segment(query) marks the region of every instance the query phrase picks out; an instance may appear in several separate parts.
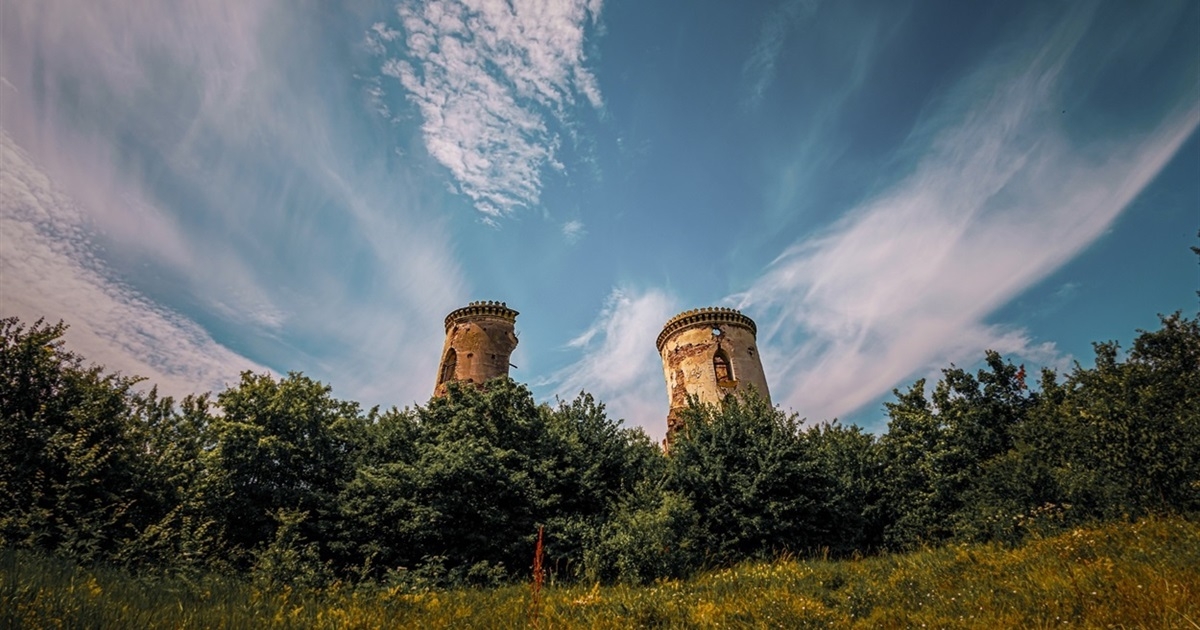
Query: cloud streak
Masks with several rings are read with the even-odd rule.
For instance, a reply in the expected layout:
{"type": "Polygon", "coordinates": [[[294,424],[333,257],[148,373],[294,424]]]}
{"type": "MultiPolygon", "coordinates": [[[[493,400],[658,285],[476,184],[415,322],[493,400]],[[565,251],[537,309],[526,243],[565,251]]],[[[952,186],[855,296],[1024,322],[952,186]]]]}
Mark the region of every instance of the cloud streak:
{"type": "Polygon", "coordinates": [[[579,241],[587,232],[584,224],[578,220],[572,220],[563,224],[561,228],[562,233],[568,243],[573,244],[579,241]]]}
{"type": "Polygon", "coordinates": [[[650,436],[659,439],[665,437],[667,402],[661,362],[653,350],[656,337],[665,322],[678,311],[677,300],[658,289],[638,290],[615,288],[610,294],[603,309],[588,329],[565,344],[566,349],[581,352],[581,358],[538,383],[537,387],[548,387],[560,398],[570,400],[581,391],[586,391],[605,401],[609,414],[644,428],[650,436]]]}
{"type": "Polygon", "coordinates": [[[565,121],[579,96],[595,109],[603,108],[603,100],[595,77],[585,64],[584,40],[586,28],[600,17],[601,1],[584,0],[495,2],[482,0],[437,0],[430,2],[405,2],[398,5],[399,29],[377,23],[366,35],[366,49],[383,56],[392,43],[403,43],[403,56],[385,58],[381,72],[398,80],[423,117],[422,133],[427,152],[450,171],[460,191],[469,197],[488,223],[509,215],[517,208],[535,206],[540,201],[543,168],[565,169],[557,157],[560,138],[552,129],[552,120],[565,121]]]}
{"type": "MultiPolygon", "coordinates": [[[[213,386],[215,375],[262,363],[282,371],[300,369],[335,386],[339,395],[384,404],[425,400],[432,389],[441,317],[465,298],[466,287],[440,217],[421,214],[429,195],[413,173],[392,159],[393,141],[372,128],[364,135],[363,110],[373,103],[354,81],[353,68],[327,63],[362,36],[357,26],[338,33],[318,12],[297,11],[285,2],[200,0],[171,3],[76,3],[65,0],[17,0],[4,8],[0,122],[46,184],[76,209],[39,238],[40,251],[72,251],[57,276],[8,273],[21,261],[6,257],[3,302],[73,324],[73,336],[93,335],[93,344],[81,349],[94,361],[169,379],[185,390],[187,378],[196,377],[192,390],[213,386]],[[195,353],[176,347],[171,337],[203,349],[202,372],[187,372],[195,353]],[[119,341],[132,328],[149,330],[141,344],[119,341]],[[90,243],[86,251],[60,241],[69,236],[90,243]],[[297,31],[324,35],[311,41],[294,37],[297,31]],[[93,308],[104,299],[121,307],[93,308]],[[428,383],[411,375],[429,373],[428,383]]],[[[5,197],[6,229],[38,213],[5,197]]]]}
{"type": "MultiPolygon", "coordinates": [[[[1067,134],[1057,105],[1064,66],[1070,62],[1084,29],[1075,22],[1065,23],[1041,50],[1022,64],[994,65],[974,75],[933,121],[934,129],[911,174],[842,218],[824,232],[790,245],[749,289],[730,300],[757,316],[768,376],[779,401],[816,420],[853,412],[915,373],[949,361],[975,361],[987,347],[1047,364],[1056,361],[1054,346],[1034,343],[1023,331],[986,324],[986,316],[1078,254],[1104,232],[1123,209],[1150,183],[1197,127],[1200,111],[1194,99],[1186,99],[1145,134],[1116,134],[1108,141],[1079,146],[1067,134]]],[[[925,142],[920,134],[911,143],[925,142]]]]}
{"type": "Polygon", "coordinates": [[[761,32],[755,47],[743,67],[743,76],[749,84],[747,96],[742,105],[749,110],[755,110],[760,105],[775,77],[776,71],[776,63],[792,30],[799,21],[814,13],[817,4],[815,0],[784,0],[763,22],[761,32]]]}
{"type": "Polygon", "coordinates": [[[152,303],[146,297],[112,280],[87,235],[86,220],[77,204],[54,188],[51,182],[5,134],[0,134],[0,269],[3,315],[17,315],[28,324],[42,317],[52,322],[70,313],[68,336],[72,349],[92,360],[104,359],[107,368],[129,375],[145,376],[165,394],[178,396],[205,391],[217,391],[237,381],[239,371],[265,372],[269,370],[217,344],[203,329],[179,314],[152,303]]]}

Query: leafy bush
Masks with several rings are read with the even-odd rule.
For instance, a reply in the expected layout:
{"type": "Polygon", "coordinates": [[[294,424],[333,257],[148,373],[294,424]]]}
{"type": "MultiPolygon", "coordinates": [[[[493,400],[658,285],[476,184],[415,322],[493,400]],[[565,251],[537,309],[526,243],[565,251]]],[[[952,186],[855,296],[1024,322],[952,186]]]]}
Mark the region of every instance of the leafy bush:
{"type": "Polygon", "coordinates": [[[47,551],[88,563],[107,562],[154,573],[221,571],[274,585],[383,581],[408,592],[458,584],[495,585],[527,576],[538,526],[546,528],[546,564],[552,580],[645,583],[686,577],[695,571],[787,555],[846,557],[950,542],[997,541],[1010,545],[1091,523],[1200,512],[1200,322],[1177,314],[1162,318],[1160,330],[1140,333],[1125,358],[1115,343],[1097,344],[1095,368],[1078,365],[1063,378],[1047,370],[1035,388],[1026,383],[1024,369],[991,352],[976,373],[950,366],[928,392],[921,380],[887,404],[889,430],[879,438],[836,422],[809,426],[752,394],[713,405],[690,405],[666,455],[640,429],[626,429],[586,392],[555,407],[537,404],[528,389],[504,377],[476,387],[451,384],[446,395],[414,409],[363,412],[357,403],[336,399],[329,387],[295,372],[282,378],[248,373],[227,390],[173,401],[137,380],[90,365],[63,346],[64,325],[0,320],[0,545],[47,551]]]}

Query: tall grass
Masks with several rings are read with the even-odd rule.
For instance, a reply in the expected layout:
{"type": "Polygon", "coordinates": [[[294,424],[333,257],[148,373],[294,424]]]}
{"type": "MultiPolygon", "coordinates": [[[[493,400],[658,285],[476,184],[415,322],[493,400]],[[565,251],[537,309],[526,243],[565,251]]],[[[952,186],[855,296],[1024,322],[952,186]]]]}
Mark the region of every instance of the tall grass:
{"type": "Polygon", "coordinates": [[[544,587],[545,573],[543,566],[544,556],[544,526],[539,526],[537,540],[534,555],[532,570],[533,574],[531,588],[529,611],[529,625],[533,628],[539,628],[542,610],[542,602],[541,595],[544,587]]]}
{"type": "MultiPolygon", "coordinates": [[[[1096,627],[1200,628],[1200,524],[1181,519],[1151,519],[1074,530],[1011,549],[993,545],[963,545],[851,561],[795,560],[748,564],[707,572],[691,580],[662,582],[648,586],[548,586],[541,590],[537,624],[544,628],[745,628],[1096,627]]],[[[530,586],[415,592],[379,585],[335,585],[318,591],[263,586],[221,576],[137,578],[116,570],[83,567],[26,552],[7,550],[0,555],[0,623],[3,627],[274,628],[462,628],[517,628],[529,625],[530,586]]]]}

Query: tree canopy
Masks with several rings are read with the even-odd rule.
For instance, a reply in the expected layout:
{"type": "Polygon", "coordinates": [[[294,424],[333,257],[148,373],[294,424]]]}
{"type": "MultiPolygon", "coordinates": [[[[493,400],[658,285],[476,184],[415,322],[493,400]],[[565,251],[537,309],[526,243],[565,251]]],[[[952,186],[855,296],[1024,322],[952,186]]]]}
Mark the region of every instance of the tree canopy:
{"type": "Polygon", "coordinates": [[[547,567],[560,579],[642,582],[781,553],[850,555],[962,540],[1020,541],[1025,536],[1088,522],[1200,511],[1200,322],[1175,314],[1162,318],[1159,330],[1141,331],[1126,354],[1116,343],[1097,343],[1093,368],[1077,364],[1064,376],[1045,370],[1036,381],[992,351],[974,373],[951,365],[931,387],[921,379],[886,403],[888,430],[877,436],[837,422],[808,424],[751,394],[710,406],[692,401],[668,452],[608,415],[603,404],[586,393],[553,406],[537,403],[527,388],[506,378],[471,387],[451,383],[446,395],[414,408],[365,411],[356,403],[335,398],[330,387],[305,376],[245,373],[227,390],[172,400],[133,377],[108,372],[65,348],[65,325],[0,319],[0,534],[4,545],[44,549],[81,560],[119,563],[144,570],[224,570],[272,580],[381,579],[417,587],[453,583],[492,584],[527,573],[538,528],[546,530],[547,567]]]}

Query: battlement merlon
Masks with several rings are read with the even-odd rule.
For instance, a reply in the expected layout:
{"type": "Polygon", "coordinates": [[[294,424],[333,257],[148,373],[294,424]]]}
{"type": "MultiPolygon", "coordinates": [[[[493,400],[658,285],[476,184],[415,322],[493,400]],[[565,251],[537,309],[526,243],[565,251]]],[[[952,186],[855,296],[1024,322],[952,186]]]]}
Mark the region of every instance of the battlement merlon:
{"type": "Polygon", "coordinates": [[[756,335],[757,327],[753,320],[736,309],[721,307],[706,307],[685,311],[668,320],[656,341],[657,350],[661,353],[666,340],[675,333],[684,329],[721,324],[738,326],[749,330],[752,335],[756,335]]]}
{"type": "Polygon", "coordinates": [[[449,332],[454,325],[462,320],[483,316],[497,317],[514,323],[519,312],[507,307],[505,302],[491,301],[470,302],[468,306],[457,309],[447,315],[444,322],[446,331],[449,332]]]}

